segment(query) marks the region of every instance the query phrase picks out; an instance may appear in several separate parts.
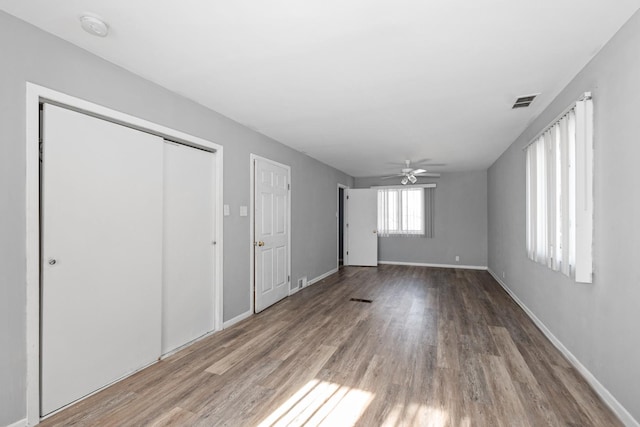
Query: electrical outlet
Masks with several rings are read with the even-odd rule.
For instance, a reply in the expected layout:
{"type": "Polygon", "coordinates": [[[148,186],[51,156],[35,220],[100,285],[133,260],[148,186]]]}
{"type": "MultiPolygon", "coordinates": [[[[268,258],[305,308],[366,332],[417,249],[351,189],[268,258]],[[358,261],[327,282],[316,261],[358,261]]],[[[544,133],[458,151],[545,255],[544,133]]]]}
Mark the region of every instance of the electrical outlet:
{"type": "Polygon", "coordinates": [[[455,256],[455,261],[458,262],[460,261],[460,256],[458,255],[455,256]]]}

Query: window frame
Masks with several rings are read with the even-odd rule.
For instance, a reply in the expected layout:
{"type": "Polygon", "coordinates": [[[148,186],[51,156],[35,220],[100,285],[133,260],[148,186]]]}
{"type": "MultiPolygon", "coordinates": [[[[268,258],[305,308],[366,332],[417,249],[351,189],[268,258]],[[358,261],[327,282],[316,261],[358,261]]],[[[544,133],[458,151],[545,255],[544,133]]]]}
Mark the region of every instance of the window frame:
{"type": "Polygon", "coordinates": [[[383,186],[377,187],[377,225],[379,237],[424,237],[428,238],[433,237],[433,228],[432,224],[433,218],[433,193],[427,194],[426,190],[435,188],[435,184],[424,184],[415,186],[383,186]],[[418,192],[415,190],[419,190],[419,199],[418,203],[420,210],[418,217],[419,228],[415,227],[415,220],[412,220],[410,213],[406,212],[409,208],[408,203],[411,202],[407,199],[411,193],[418,192]],[[391,195],[395,195],[390,205],[389,199],[391,195]],[[390,207],[395,211],[394,214],[390,215],[390,207]],[[394,222],[396,226],[390,227],[394,222]],[[389,219],[392,215],[395,219],[389,219]],[[427,197],[432,198],[427,201],[427,197]],[[381,211],[386,209],[386,213],[381,211]],[[386,201],[382,198],[387,197],[386,201]]]}

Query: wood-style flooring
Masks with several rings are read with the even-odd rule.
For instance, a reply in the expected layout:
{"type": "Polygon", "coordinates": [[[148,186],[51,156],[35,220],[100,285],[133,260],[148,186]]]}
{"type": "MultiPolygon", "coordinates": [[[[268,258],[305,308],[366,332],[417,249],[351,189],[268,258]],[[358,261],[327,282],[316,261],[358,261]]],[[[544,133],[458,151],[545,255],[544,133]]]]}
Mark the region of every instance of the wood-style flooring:
{"type": "Polygon", "coordinates": [[[326,279],[303,290],[259,314],[200,341],[166,359],[46,419],[41,425],[168,426],[229,426],[316,425],[339,426],[616,426],[621,424],[572,366],[568,363],[486,271],[477,271],[383,265],[376,268],[346,267],[326,279]],[[349,300],[353,298],[373,300],[369,303],[349,300]]]}

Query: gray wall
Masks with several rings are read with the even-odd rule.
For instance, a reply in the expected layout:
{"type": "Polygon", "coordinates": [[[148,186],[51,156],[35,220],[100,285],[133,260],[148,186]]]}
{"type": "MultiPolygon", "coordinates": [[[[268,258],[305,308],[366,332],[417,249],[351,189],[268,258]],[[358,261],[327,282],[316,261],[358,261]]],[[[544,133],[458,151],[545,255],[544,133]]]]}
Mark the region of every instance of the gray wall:
{"type": "Polygon", "coordinates": [[[640,344],[638,329],[640,322],[640,264],[638,260],[640,241],[640,193],[634,183],[638,176],[638,162],[640,158],[640,96],[640,12],[636,14],[490,168],[488,176],[489,200],[489,267],[500,277],[504,271],[506,284],[599,381],[636,419],[640,421],[640,344]],[[590,284],[574,283],[563,275],[528,260],[525,251],[525,158],[522,147],[585,91],[592,91],[594,102],[594,140],[595,154],[594,189],[594,282],[590,284]]]}
{"type": "MultiPolygon", "coordinates": [[[[378,258],[382,261],[443,264],[456,264],[474,266],[487,266],[487,175],[485,170],[476,172],[444,173],[439,179],[430,181],[423,178],[419,183],[436,182],[434,224],[434,238],[384,237],[379,237],[379,247],[378,258]],[[460,255],[460,262],[455,261],[455,255],[460,255]]],[[[364,188],[373,185],[391,185],[390,180],[380,180],[376,178],[356,178],[355,187],[364,188]]]]}
{"type": "Polygon", "coordinates": [[[249,262],[251,251],[249,244],[249,217],[239,217],[239,205],[249,206],[249,154],[254,153],[291,166],[292,175],[292,281],[303,275],[313,278],[336,267],[337,251],[336,219],[337,201],[337,183],[352,185],[351,177],[297,152],[197,104],[130,73],[70,44],[0,12],[0,51],[3,57],[0,72],[0,358],[0,426],[25,418],[25,384],[26,380],[25,283],[25,82],[29,81],[224,145],[225,167],[224,203],[230,204],[232,215],[224,219],[224,319],[228,320],[249,310],[249,262]]]}

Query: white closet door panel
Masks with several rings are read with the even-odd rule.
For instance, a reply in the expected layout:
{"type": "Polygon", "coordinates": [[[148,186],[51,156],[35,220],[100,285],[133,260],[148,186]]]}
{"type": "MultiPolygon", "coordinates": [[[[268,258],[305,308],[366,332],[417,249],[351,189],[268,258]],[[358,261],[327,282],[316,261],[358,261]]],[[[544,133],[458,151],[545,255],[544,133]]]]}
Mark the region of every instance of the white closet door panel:
{"type": "Polygon", "coordinates": [[[254,219],[256,244],[254,248],[255,272],[255,311],[259,312],[288,296],[289,290],[289,283],[288,279],[289,263],[289,184],[290,173],[288,169],[265,159],[255,159],[255,190],[254,197],[255,215],[254,219]]]}
{"type": "Polygon", "coordinates": [[[76,112],[45,104],[43,131],[43,213],[42,244],[43,252],[41,366],[41,413],[47,414],[108,384],[154,361],[160,354],[162,243],[162,139],[158,137],[76,112]]]}
{"type": "Polygon", "coordinates": [[[214,328],[214,187],[214,154],[189,147],[165,142],[164,155],[164,228],[163,261],[163,305],[162,348],[163,354],[175,349],[210,331],[214,328]]]}

